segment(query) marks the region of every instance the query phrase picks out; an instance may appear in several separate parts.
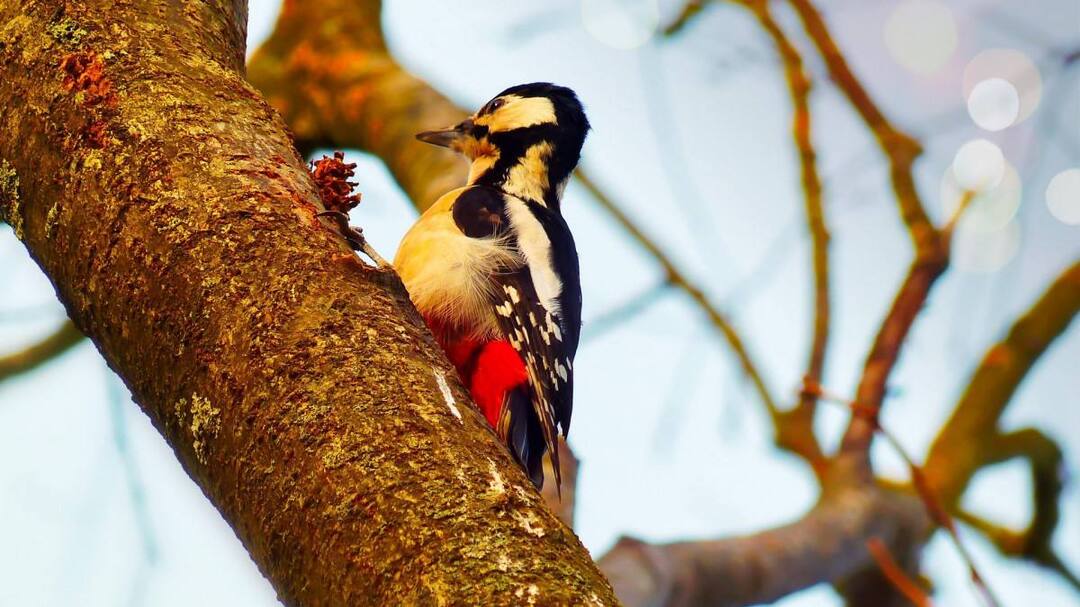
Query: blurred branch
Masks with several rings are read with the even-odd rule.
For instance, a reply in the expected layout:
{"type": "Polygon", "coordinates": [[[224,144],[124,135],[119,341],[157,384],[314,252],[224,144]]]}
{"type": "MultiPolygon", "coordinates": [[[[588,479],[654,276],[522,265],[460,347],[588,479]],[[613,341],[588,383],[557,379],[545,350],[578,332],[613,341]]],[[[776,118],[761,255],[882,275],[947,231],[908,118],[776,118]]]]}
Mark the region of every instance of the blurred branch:
{"type": "Polygon", "coordinates": [[[671,36],[680,33],[687,24],[703,10],[706,0],[689,0],[683,4],[678,14],[661,32],[666,36],[671,36]]]}
{"type": "Polygon", "coordinates": [[[65,320],[62,325],[46,338],[20,351],[0,356],[0,381],[30,371],[62,354],[81,342],[84,336],[74,325],[70,320],[65,320]]]}
{"type": "MultiPolygon", "coordinates": [[[[850,401],[824,392],[820,386],[807,379],[802,392],[812,392],[821,400],[848,408],[853,417],[866,417],[874,426],[875,432],[881,435],[907,466],[911,479],[911,484],[922,503],[930,519],[940,528],[946,531],[969,571],[970,577],[988,604],[997,607],[999,603],[976,566],[973,558],[960,537],[953,518],[947,508],[943,507],[941,499],[928,481],[924,469],[915,463],[914,459],[896,436],[880,424],[876,409],[863,406],[856,401],[850,401]]],[[[889,582],[907,597],[907,592],[902,586],[898,586],[894,573],[878,559],[879,570],[889,582]]]]}
{"type": "MultiPolygon", "coordinates": [[[[789,0],[799,16],[807,34],[824,59],[831,77],[875,136],[890,165],[891,182],[900,212],[915,248],[914,259],[881,326],[868,355],[856,394],[856,400],[863,406],[878,410],[884,399],[887,381],[898,359],[902,345],[932,286],[948,265],[948,241],[929,220],[915,185],[912,168],[914,160],[922,151],[917,141],[899,130],[890,123],[852,72],[819,13],[809,0],[789,0]]],[[[841,452],[852,456],[846,459],[856,472],[866,478],[870,478],[869,446],[874,434],[874,419],[854,415],[842,440],[841,452]]]]}
{"type": "MultiPolygon", "coordinates": [[[[680,128],[676,119],[678,115],[670,101],[668,83],[661,46],[647,45],[637,52],[638,64],[641,76],[639,80],[641,95],[645,103],[649,125],[655,144],[655,149],[664,151],[657,156],[673,204],[681,208],[683,221],[701,256],[707,260],[734,258],[723,242],[723,237],[716,225],[712,213],[690,169],[692,163],[688,157],[680,136],[680,128]]],[[[724,268],[724,264],[706,264],[715,272],[724,268]]]]}
{"type": "Polygon", "coordinates": [[[139,474],[135,460],[130,448],[127,420],[125,416],[125,406],[127,402],[121,380],[107,367],[103,367],[107,386],[109,411],[114,445],[121,463],[135,525],[141,541],[142,557],[135,571],[127,604],[133,607],[144,604],[147,584],[150,572],[158,561],[158,542],[147,503],[145,486],[139,474]]]}
{"type": "Polygon", "coordinates": [[[551,457],[544,457],[544,472],[546,481],[541,492],[544,499],[563,523],[569,528],[574,529],[574,518],[576,502],[576,489],[580,461],[563,438],[559,437],[558,442],[560,469],[562,482],[561,489],[561,497],[554,479],[551,457]]]}
{"type": "Polygon", "coordinates": [[[874,561],[864,545],[869,537],[881,537],[889,546],[904,545],[908,538],[922,536],[927,520],[918,501],[908,495],[888,493],[872,484],[828,493],[810,512],[796,522],[752,535],[714,540],[652,545],[633,538],[623,538],[597,562],[627,607],[662,605],[669,607],[686,607],[702,605],[746,605],[771,602],[798,590],[823,582],[839,581],[858,571],[874,567],[874,561]]]}
{"type": "MultiPolygon", "coordinates": [[[[816,153],[812,142],[809,97],[812,84],[805,70],[800,54],[773,18],[767,0],[738,0],[752,12],[775,46],[782,61],[784,74],[793,108],[792,133],[798,152],[807,225],[811,238],[811,251],[814,280],[814,310],[813,333],[805,376],[819,383],[823,375],[830,323],[828,234],[823,211],[821,182],[816,165],[816,153]]],[[[797,407],[781,414],[782,423],[777,424],[777,441],[782,447],[794,452],[807,455],[815,470],[820,474],[824,457],[813,430],[816,401],[812,392],[802,391],[797,407]]]]}
{"type": "Polygon", "coordinates": [[[867,543],[867,548],[881,571],[889,580],[897,590],[907,598],[915,607],[931,607],[932,603],[923,588],[905,572],[892,556],[883,541],[877,537],[872,537],[867,543]]]}
{"type": "Polygon", "coordinates": [[[990,348],[975,371],[949,419],[942,428],[927,455],[927,481],[941,497],[947,508],[957,510],[963,495],[975,473],[987,466],[1016,457],[1023,457],[1030,465],[1034,490],[1032,520],[1024,534],[1005,543],[998,537],[994,543],[1007,554],[1015,554],[1056,570],[1072,582],[1077,578],[1062,566],[1052,549],[1052,536],[1058,522],[1063,460],[1061,450],[1053,440],[1036,429],[1023,429],[1003,434],[999,425],[1002,414],[1021,383],[1041,356],[1068,327],[1080,309],[1080,260],[1064,271],[1022,317],[1014,323],[1004,339],[990,348]]]}

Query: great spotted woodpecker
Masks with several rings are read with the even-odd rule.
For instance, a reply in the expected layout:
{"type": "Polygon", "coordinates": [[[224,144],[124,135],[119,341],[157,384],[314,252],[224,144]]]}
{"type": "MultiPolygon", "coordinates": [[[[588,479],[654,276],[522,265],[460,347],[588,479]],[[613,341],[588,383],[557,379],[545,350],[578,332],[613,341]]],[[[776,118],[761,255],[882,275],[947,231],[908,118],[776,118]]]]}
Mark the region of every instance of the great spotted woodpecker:
{"type": "Polygon", "coordinates": [[[578,160],[589,126],[581,104],[572,90],[546,82],[514,86],[500,93],[469,118],[451,128],[417,134],[419,140],[455,150],[472,161],[467,185],[443,195],[418,220],[401,241],[394,263],[410,295],[489,422],[537,487],[543,484],[543,455],[550,452],[557,486],[560,482],[557,444],[558,434],[567,435],[572,413],[573,360],[579,341],[581,305],[578,259],[573,238],[560,210],[562,193],[578,160]]]}

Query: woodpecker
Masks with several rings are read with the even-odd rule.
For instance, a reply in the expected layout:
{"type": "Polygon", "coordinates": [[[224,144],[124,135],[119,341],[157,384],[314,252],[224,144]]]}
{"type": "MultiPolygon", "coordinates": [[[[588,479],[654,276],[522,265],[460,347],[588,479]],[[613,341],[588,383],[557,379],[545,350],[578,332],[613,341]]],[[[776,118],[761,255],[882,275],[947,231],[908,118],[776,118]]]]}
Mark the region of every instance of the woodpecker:
{"type": "Polygon", "coordinates": [[[561,196],[579,157],[589,126],[582,105],[573,90],[548,83],[532,83],[507,88],[467,119],[450,128],[419,133],[418,140],[453,149],[471,162],[467,184],[440,197],[415,223],[402,240],[393,263],[411,297],[486,418],[537,487],[543,487],[543,455],[550,452],[557,486],[561,486],[557,446],[558,434],[567,435],[572,414],[573,360],[578,345],[581,322],[581,296],[578,259],[573,237],[561,213],[561,196]]]}

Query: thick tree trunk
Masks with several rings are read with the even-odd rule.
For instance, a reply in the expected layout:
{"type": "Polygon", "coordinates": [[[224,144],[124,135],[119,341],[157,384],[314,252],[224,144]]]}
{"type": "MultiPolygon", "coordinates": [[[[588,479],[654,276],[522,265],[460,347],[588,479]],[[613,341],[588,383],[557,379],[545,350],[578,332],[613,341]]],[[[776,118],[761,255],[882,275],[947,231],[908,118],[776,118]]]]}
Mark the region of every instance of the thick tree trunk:
{"type": "Polygon", "coordinates": [[[148,2],[0,0],[0,211],[50,278],[78,328],[89,336],[175,450],[183,465],[228,520],[287,605],[616,603],[613,593],[575,536],[547,509],[473,407],[394,275],[365,268],[337,235],[314,218],[321,205],[302,160],[293,149],[281,119],[243,79],[245,1],[148,2]]]}

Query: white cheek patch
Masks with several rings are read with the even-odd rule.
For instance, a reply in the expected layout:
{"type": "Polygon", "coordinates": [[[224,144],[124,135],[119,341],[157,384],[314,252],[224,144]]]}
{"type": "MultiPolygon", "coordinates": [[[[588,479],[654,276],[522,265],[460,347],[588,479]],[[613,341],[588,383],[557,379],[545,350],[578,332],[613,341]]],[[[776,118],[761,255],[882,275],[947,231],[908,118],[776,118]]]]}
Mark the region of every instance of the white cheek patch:
{"type": "Polygon", "coordinates": [[[543,97],[530,97],[524,98],[513,95],[503,97],[504,105],[494,112],[474,119],[474,123],[488,126],[490,133],[501,132],[543,124],[558,124],[553,103],[550,99],[543,97]]]}

